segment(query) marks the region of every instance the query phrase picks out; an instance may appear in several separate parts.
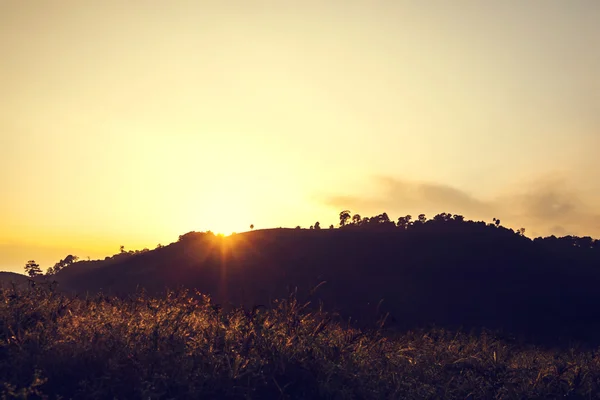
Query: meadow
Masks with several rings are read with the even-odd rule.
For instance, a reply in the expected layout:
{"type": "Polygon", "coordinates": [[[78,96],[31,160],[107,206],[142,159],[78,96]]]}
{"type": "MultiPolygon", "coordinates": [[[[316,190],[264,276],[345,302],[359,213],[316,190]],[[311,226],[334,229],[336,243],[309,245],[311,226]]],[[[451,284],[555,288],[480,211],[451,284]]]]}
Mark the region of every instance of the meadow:
{"type": "Polygon", "coordinates": [[[387,331],[382,320],[370,328],[356,329],[335,315],[299,302],[294,294],[266,306],[225,312],[202,293],[179,290],[160,297],[146,295],[143,291],[123,299],[99,294],[90,297],[64,295],[51,286],[39,283],[29,288],[5,287],[0,290],[0,394],[3,399],[366,399],[518,399],[555,398],[588,399],[600,397],[600,355],[591,348],[545,348],[528,345],[485,331],[473,333],[435,329],[400,332],[387,331]]]}

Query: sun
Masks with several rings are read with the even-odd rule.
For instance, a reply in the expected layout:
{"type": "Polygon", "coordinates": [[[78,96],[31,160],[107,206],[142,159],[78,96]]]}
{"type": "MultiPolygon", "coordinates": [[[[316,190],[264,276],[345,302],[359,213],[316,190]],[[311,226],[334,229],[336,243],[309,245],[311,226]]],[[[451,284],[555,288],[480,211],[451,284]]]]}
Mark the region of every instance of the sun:
{"type": "Polygon", "coordinates": [[[251,226],[254,227],[254,220],[256,216],[254,210],[250,210],[248,204],[240,201],[244,197],[231,195],[216,198],[210,206],[203,210],[202,216],[197,215],[198,224],[216,234],[221,234],[225,236],[229,236],[233,233],[239,233],[252,230],[251,226]]]}
{"type": "Polygon", "coordinates": [[[186,225],[185,229],[199,231],[210,231],[214,233],[229,236],[233,233],[242,233],[250,230],[253,223],[256,227],[266,212],[264,211],[270,207],[263,203],[257,203],[256,199],[247,193],[252,193],[251,182],[233,174],[221,173],[220,169],[216,169],[213,177],[215,184],[194,188],[189,197],[172,213],[177,215],[177,225],[186,225]]]}
{"type": "Polygon", "coordinates": [[[211,231],[217,236],[228,237],[235,233],[240,233],[251,230],[250,225],[252,224],[243,224],[235,220],[230,221],[232,222],[220,221],[214,221],[214,223],[207,223],[206,228],[211,231]]]}
{"type": "Polygon", "coordinates": [[[238,230],[239,226],[237,228],[233,226],[222,226],[218,228],[220,229],[211,229],[212,233],[213,231],[216,236],[224,237],[228,237],[236,233],[240,233],[244,231],[250,230],[250,228],[243,229],[239,229],[238,230]]]}

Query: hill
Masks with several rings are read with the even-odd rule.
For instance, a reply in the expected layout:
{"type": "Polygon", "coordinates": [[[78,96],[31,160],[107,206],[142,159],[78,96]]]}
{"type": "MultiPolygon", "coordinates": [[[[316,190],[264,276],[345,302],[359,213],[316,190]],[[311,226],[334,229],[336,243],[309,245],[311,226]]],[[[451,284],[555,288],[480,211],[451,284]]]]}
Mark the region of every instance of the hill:
{"type": "Polygon", "coordinates": [[[29,277],[21,274],[10,272],[0,271],[0,286],[7,287],[13,284],[19,286],[23,286],[28,285],[29,277]]]}
{"type": "Polygon", "coordinates": [[[287,296],[292,289],[298,288],[299,297],[312,298],[314,307],[322,301],[326,308],[363,323],[373,323],[385,313],[389,313],[388,325],[403,329],[431,325],[471,328],[484,327],[540,337],[593,340],[600,329],[600,294],[597,289],[600,278],[600,245],[589,238],[540,238],[532,240],[515,231],[493,224],[465,220],[444,214],[442,218],[401,226],[391,223],[349,224],[340,229],[321,230],[277,229],[256,231],[225,237],[193,232],[181,236],[179,241],[168,246],[138,254],[122,253],[103,261],[77,263],[54,275],[63,290],[78,293],[101,291],[119,295],[130,295],[142,287],[150,293],[158,293],[169,287],[185,286],[210,295],[216,303],[249,306],[269,303],[273,299],[287,296]],[[310,297],[308,291],[323,282],[315,294],[310,297]]]}

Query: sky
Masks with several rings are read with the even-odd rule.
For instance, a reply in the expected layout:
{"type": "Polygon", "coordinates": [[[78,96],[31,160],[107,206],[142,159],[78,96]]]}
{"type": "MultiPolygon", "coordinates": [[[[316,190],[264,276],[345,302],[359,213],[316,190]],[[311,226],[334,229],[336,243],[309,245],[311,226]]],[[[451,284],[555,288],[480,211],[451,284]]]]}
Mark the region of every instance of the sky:
{"type": "Polygon", "coordinates": [[[476,220],[501,219],[503,225],[517,229],[524,226],[527,236],[574,235],[600,237],[600,2],[595,0],[469,1],[317,1],[255,0],[183,1],[0,0],[0,270],[21,271],[26,261],[34,258],[45,269],[68,254],[94,259],[117,253],[121,244],[130,250],[170,243],[187,231],[242,232],[252,224],[257,228],[332,225],[344,209],[366,216],[387,212],[393,219],[408,214],[451,212],[476,220]]]}

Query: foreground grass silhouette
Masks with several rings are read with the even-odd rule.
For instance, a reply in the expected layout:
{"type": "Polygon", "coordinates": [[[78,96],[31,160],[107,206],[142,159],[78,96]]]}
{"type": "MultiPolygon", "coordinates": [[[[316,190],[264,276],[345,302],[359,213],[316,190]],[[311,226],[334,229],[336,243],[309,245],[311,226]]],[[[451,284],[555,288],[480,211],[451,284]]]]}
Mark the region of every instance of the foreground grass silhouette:
{"type": "Polygon", "coordinates": [[[322,312],[309,313],[294,297],[277,302],[271,309],[237,310],[225,314],[204,295],[182,291],[157,299],[140,294],[126,300],[99,295],[85,299],[67,297],[39,284],[31,289],[0,288],[0,391],[2,398],[150,399],[189,398],[331,399],[446,398],[450,399],[531,398],[596,398],[600,390],[600,357],[593,351],[555,351],[524,347],[502,341],[489,334],[471,335],[440,330],[385,336],[382,330],[361,331],[341,326],[332,315],[322,312]]]}

